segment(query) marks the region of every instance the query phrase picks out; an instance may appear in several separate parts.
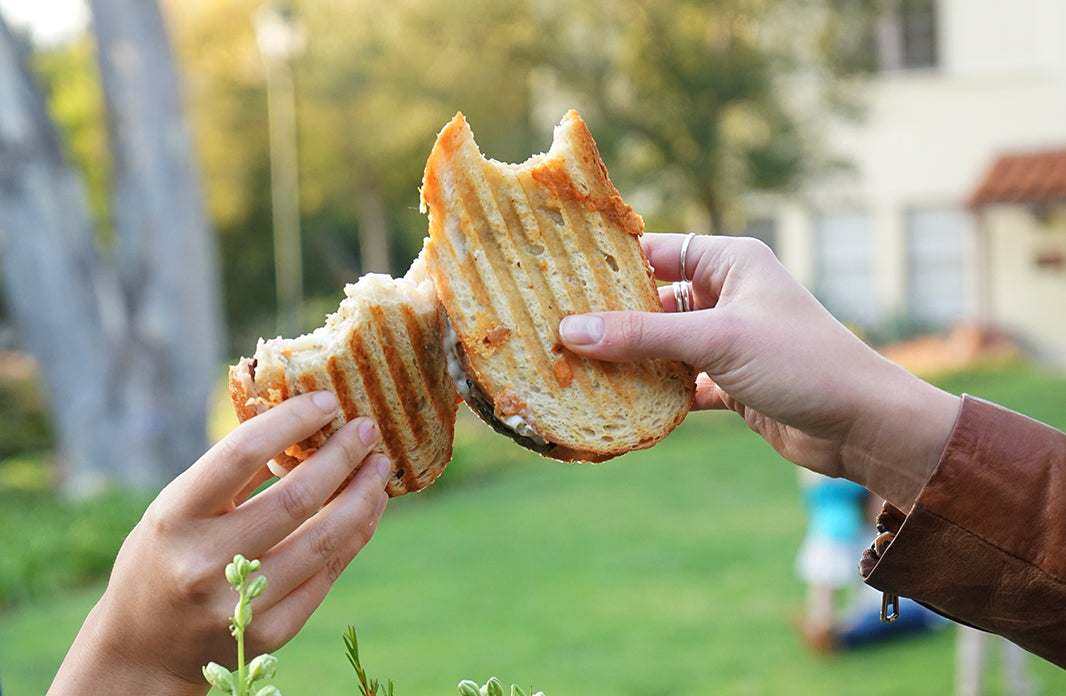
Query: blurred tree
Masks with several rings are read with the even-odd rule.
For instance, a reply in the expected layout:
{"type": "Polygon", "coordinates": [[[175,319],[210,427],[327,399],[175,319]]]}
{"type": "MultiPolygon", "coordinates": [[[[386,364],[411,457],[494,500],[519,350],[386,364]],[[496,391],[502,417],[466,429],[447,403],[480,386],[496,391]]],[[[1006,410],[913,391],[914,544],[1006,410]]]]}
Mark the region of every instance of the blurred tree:
{"type": "MultiPolygon", "coordinates": [[[[536,30],[526,3],[503,0],[457,3],[446,0],[401,0],[394,2],[301,0],[291,4],[306,34],[306,51],[296,65],[300,175],[306,294],[325,298],[321,302],[309,301],[308,328],[334,307],[344,285],[368,270],[402,274],[421,247],[427,223],[418,210],[418,191],[425,162],[437,131],[460,109],[473,121],[486,153],[501,159],[527,157],[531,146],[528,81],[530,45],[536,30]]],[[[183,0],[169,4],[177,48],[187,76],[211,214],[220,235],[233,352],[244,352],[270,324],[274,306],[272,286],[265,77],[254,43],[252,16],[261,0],[183,0]]]]}
{"type": "Polygon", "coordinates": [[[114,250],[98,246],[83,182],[68,161],[41,94],[27,68],[24,53],[0,19],[0,227],[4,234],[0,260],[5,300],[42,372],[71,491],[80,492],[114,479],[138,487],[158,486],[185,468],[205,449],[208,396],[217,369],[222,332],[218,314],[217,270],[182,115],[178,81],[158,5],[142,0],[91,0],[100,73],[107,115],[112,171],[114,250]]]}
{"type": "MultiPolygon", "coordinates": [[[[858,13],[800,0],[631,0],[606,5],[590,0],[545,3],[545,55],[550,84],[581,103],[603,148],[619,159],[616,171],[635,186],[656,192],[670,224],[691,227],[677,211],[694,201],[700,212],[699,232],[722,232],[745,191],[783,191],[811,172],[821,158],[805,113],[792,102],[801,92],[788,82],[799,74],[828,86],[852,65],[848,53],[839,49],[838,39],[849,34],[858,13]]],[[[839,92],[829,89],[819,96],[823,107],[842,105],[839,92]]]]}

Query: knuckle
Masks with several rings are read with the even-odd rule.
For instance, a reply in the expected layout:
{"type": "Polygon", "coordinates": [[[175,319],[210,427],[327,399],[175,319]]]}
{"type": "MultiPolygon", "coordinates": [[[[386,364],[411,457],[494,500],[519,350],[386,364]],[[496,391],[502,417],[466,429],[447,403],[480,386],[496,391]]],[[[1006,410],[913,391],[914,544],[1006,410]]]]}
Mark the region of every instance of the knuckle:
{"type": "Polygon", "coordinates": [[[620,316],[620,321],[618,321],[615,327],[615,339],[611,343],[622,346],[638,345],[643,342],[644,334],[644,323],[642,317],[636,314],[627,313],[620,316]]]}
{"type": "Polygon", "coordinates": [[[171,591],[182,598],[182,604],[189,604],[199,607],[206,607],[212,605],[212,600],[223,581],[221,568],[216,567],[204,559],[185,555],[178,555],[170,560],[171,591]]]}
{"type": "Polygon", "coordinates": [[[168,539],[174,534],[173,516],[162,498],[156,498],[146,509],[139,524],[152,539],[168,539]]]}
{"type": "Polygon", "coordinates": [[[325,568],[326,577],[329,585],[334,584],[346,568],[348,564],[347,559],[335,556],[327,561],[325,568]]]}
{"type": "Polygon", "coordinates": [[[331,524],[318,524],[308,531],[307,545],[310,551],[313,555],[322,559],[328,563],[335,555],[338,547],[337,535],[331,524]]]}
{"type": "Polygon", "coordinates": [[[278,492],[279,504],[285,515],[294,520],[302,521],[311,516],[317,507],[310,492],[294,478],[289,478],[284,481],[287,485],[278,485],[278,492]]]}
{"type": "Polygon", "coordinates": [[[248,429],[239,427],[218,442],[216,446],[221,459],[225,461],[244,461],[248,458],[254,455],[253,439],[248,434],[248,429]]]}
{"type": "Polygon", "coordinates": [[[357,425],[352,426],[338,431],[332,436],[332,440],[339,449],[339,454],[343,461],[351,468],[365,456],[367,452],[366,448],[358,444],[357,437],[355,437],[357,425]]]}
{"type": "Polygon", "coordinates": [[[758,239],[750,237],[744,237],[742,238],[737,238],[737,248],[740,254],[757,261],[764,261],[774,257],[773,251],[766,243],[758,239]]]}

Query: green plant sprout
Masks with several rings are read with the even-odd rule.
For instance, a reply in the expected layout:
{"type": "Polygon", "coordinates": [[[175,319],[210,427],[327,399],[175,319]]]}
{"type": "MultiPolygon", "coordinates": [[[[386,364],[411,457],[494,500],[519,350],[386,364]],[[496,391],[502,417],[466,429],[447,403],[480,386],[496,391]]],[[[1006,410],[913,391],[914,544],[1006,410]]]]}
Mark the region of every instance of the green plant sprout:
{"type": "Polygon", "coordinates": [[[384,696],[393,696],[393,683],[391,679],[387,681],[387,689],[384,689],[378,680],[369,680],[364,669],[361,664],[358,647],[356,632],[353,626],[349,625],[347,631],[344,635],[344,640],[348,660],[355,670],[359,683],[360,692],[362,696],[376,696],[380,693],[384,696]]]}
{"type": "MultiPolygon", "coordinates": [[[[491,677],[484,685],[480,686],[474,681],[468,680],[461,681],[458,685],[458,692],[460,696],[504,696],[504,692],[502,684],[496,677],[491,677]]],[[[512,684],[510,690],[510,696],[526,696],[526,694],[521,688],[516,685],[512,684]]],[[[543,692],[538,691],[531,696],[544,696],[543,692]]]]}
{"type": "Polygon", "coordinates": [[[261,595],[267,584],[266,577],[261,574],[248,583],[248,576],[261,568],[260,560],[249,560],[238,553],[225,569],[225,577],[239,595],[234,614],[230,620],[230,631],[237,643],[237,671],[231,672],[214,661],[203,667],[204,678],[214,687],[233,696],[281,696],[281,692],[273,685],[265,685],[254,691],[256,682],[273,678],[276,673],[277,658],[269,654],[261,654],[245,666],[245,657],[244,633],[252,618],[251,600],[261,595]]]}

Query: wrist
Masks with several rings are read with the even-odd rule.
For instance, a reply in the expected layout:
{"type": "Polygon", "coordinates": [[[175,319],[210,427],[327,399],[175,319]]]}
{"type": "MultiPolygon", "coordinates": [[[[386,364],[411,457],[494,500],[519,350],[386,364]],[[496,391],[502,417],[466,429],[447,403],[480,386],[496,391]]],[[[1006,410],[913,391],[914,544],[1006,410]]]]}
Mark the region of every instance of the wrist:
{"type": "Polygon", "coordinates": [[[842,450],[842,466],[846,477],[860,484],[902,510],[909,510],[938,463],[956,420],[962,399],[924,381],[891,362],[884,360],[881,367],[864,387],[854,424],[842,450]]]}
{"type": "Polygon", "coordinates": [[[63,661],[48,691],[47,696],[74,696],[88,693],[131,694],[155,694],[165,696],[203,696],[209,692],[208,682],[192,683],[164,669],[145,664],[127,654],[129,649],[138,649],[121,635],[108,630],[102,616],[102,599],[90,612],[63,661]]]}

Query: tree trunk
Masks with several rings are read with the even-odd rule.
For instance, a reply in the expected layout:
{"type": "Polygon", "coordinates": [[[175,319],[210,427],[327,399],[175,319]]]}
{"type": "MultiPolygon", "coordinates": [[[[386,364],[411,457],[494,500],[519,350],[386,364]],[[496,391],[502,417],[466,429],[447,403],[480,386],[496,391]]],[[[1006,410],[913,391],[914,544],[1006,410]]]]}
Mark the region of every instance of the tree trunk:
{"type": "Polygon", "coordinates": [[[210,389],[219,363],[222,333],[216,260],[191,158],[191,141],[182,122],[178,82],[158,5],[144,0],[92,0],[113,153],[115,227],[119,241],[115,259],[103,259],[96,248],[82,182],[62,156],[56,131],[10,32],[0,22],[0,266],[5,296],[29,349],[38,359],[56,427],[69,492],[84,492],[112,480],[138,487],[156,487],[187,467],[206,447],[206,421],[210,389]]]}
{"type": "Polygon", "coordinates": [[[116,381],[123,385],[127,457],[116,465],[124,480],[137,481],[143,464],[151,462],[149,480],[168,480],[193,462],[206,448],[206,421],[211,387],[221,355],[222,331],[217,261],[193,158],[194,145],[186,126],[180,86],[158,2],[143,0],[90,0],[113,157],[115,225],[118,237],[117,268],[127,321],[127,335],[115,357],[116,381]]]}
{"type": "Polygon", "coordinates": [[[21,332],[24,343],[37,360],[55,424],[60,452],[70,474],[80,488],[93,487],[101,481],[119,443],[112,416],[118,396],[107,378],[111,363],[110,348],[116,336],[106,333],[116,328],[115,287],[94,247],[89,210],[82,183],[62,154],[58,137],[47,113],[44,100],[29,74],[20,48],[0,17],[0,259],[5,301],[21,332]]]}

